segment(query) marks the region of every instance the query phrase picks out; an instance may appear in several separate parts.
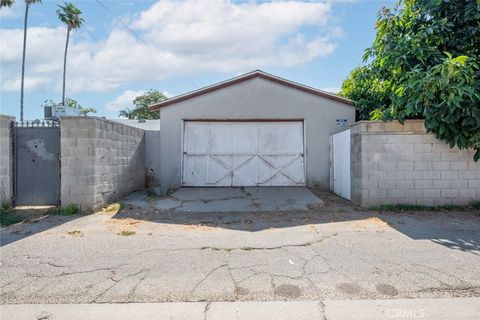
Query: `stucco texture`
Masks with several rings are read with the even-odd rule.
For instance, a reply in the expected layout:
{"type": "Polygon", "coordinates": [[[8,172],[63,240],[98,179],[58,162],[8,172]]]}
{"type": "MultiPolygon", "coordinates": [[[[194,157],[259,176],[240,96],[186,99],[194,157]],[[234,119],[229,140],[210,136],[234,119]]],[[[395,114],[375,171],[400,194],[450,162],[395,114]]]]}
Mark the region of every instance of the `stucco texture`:
{"type": "Polygon", "coordinates": [[[0,202],[11,202],[12,192],[11,188],[12,184],[12,161],[11,138],[11,122],[15,120],[15,117],[1,116],[0,114],[0,164],[1,162],[0,171],[0,202]]]}
{"type": "Polygon", "coordinates": [[[305,131],[305,145],[306,186],[328,189],[329,185],[329,135],[344,130],[355,121],[355,108],[351,105],[323,97],[262,78],[256,77],[185,100],[160,108],[160,117],[162,132],[160,138],[160,176],[161,192],[165,193],[169,190],[181,187],[182,183],[183,125],[186,120],[283,120],[300,119],[304,121],[305,131]],[[347,119],[346,127],[337,127],[336,119],[347,119]]]}

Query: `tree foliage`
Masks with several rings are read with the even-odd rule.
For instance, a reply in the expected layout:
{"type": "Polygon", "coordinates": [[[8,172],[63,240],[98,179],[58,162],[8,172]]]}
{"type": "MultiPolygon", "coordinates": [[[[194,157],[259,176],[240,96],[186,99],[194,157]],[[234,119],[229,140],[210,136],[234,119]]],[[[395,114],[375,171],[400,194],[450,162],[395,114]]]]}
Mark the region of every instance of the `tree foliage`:
{"type": "Polygon", "coordinates": [[[14,0],[0,0],[0,8],[3,7],[12,7],[15,2],[14,0]]]}
{"type": "Polygon", "coordinates": [[[124,117],[130,119],[159,119],[159,112],[149,110],[149,106],[154,103],[166,100],[167,98],[163,93],[155,89],[152,89],[137,97],[133,100],[133,109],[127,108],[124,109],[119,112],[119,117],[124,117]]]}
{"type": "MultiPolygon", "coordinates": [[[[65,107],[79,110],[81,114],[86,116],[90,113],[95,113],[97,112],[95,108],[91,107],[86,107],[82,106],[79,102],[75,100],[70,98],[66,98],[64,104],[65,107]]],[[[50,99],[46,100],[45,100],[43,105],[41,106],[44,107],[48,107],[63,106],[62,102],[56,103],[54,102],[50,99]]]]}
{"type": "Polygon", "coordinates": [[[57,11],[57,15],[59,20],[66,25],[68,29],[72,30],[81,28],[83,26],[84,20],[81,16],[82,13],[81,10],[76,7],[71,3],[64,2],[64,5],[56,5],[60,8],[57,11]]]}
{"type": "Polygon", "coordinates": [[[358,108],[358,119],[404,120],[414,118],[424,119],[427,130],[446,142],[452,147],[456,145],[461,149],[472,148],[476,149],[475,160],[480,159],[480,0],[406,0],[400,2],[392,9],[385,8],[380,11],[376,26],[377,33],[372,47],[366,50],[364,56],[364,65],[353,70],[342,86],[341,94],[355,101],[358,108]]]}

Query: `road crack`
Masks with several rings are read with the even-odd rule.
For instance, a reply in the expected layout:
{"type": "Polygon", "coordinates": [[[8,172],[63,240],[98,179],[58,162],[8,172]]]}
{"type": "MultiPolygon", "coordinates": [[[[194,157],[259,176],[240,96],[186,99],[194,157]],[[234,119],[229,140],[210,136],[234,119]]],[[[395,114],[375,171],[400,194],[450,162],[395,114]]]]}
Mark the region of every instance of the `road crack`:
{"type": "Polygon", "coordinates": [[[223,264],[221,265],[216,267],[206,274],[200,281],[196,283],[191,291],[191,294],[194,294],[198,287],[205,281],[216,271],[224,267],[227,267],[228,269],[228,264],[223,264]]]}

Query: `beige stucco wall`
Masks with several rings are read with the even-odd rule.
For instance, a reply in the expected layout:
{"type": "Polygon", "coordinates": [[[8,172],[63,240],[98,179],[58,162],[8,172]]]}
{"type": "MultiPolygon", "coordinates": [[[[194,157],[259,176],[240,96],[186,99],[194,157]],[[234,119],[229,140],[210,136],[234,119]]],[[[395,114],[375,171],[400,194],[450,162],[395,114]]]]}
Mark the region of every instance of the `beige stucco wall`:
{"type": "Polygon", "coordinates": [[[181,187],[183,120],[212,119],[218,120],[277,119],[303,119],[305,124],[306,160],[306,182],[308,186],[329,189],[329,135],[346,129],[337,127],[335,119],[348,119],[347,126],[355,121],[355,108],[349,105],[308,93],[260,78],[254,78],[249,80],[164,107],[160,111],[161,132],[160,141],[160,182],[162,192],[181,187]]]}
{"type": "Polygon", "coordinates": [[[474,152],[451,148],[445,143],[437,139],[431,134],[427,134],[422,120],[409,120],[403,125],[398,122],[359,122],[351,127],[351,179],[352,201],[356,204],[369,207],[384,204],[407,204],[430,205],[467,204],[480,200],[480,163],[473,160],[474,152]]]}
{"type": "Polygon", "coordinates": [[[0,115],[0,182],[0,202],[11,202],[12,192],[12,153],[11,146],[12,148],[11,133],[11,122],[16,119],[13,117],[4,116],[0,115]]]}
{"type": "Polygon", "coordinates": [[[143,130],[104,119],[92,117],[63,117],[60,124],[61,132],[61,205],[76,204],[83,210],[97,210],[131,192],[145,187],[145,134],[143,130]]]}

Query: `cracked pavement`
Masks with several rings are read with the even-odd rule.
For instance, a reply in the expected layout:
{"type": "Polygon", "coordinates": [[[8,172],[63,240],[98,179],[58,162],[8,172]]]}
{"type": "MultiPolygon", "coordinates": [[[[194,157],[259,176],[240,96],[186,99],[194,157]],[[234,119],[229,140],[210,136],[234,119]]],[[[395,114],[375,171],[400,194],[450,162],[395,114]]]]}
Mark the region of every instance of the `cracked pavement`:
{"type": "Polygon", "coordinates": [[[325,207],[300,212],[280,211],[271,212],[187,213],[158,212],[135,208],[112,214],[104,212],[83,216],[63,217],[53,216],[1,229],[0,299],[1,304],[34,303],[110,303],[133,302],[201,301],[365,299],[461,297],[480,296],[480,216],[474,212],[380,213],[357,209],[336,200],[326,199],[325,207]],[[129,236],[121,235],[124,230],[135,232],[129,236]]]}
{"type": "Polygon", "coordinates": [[[239,187],[217,188],[196,188],[191,187],[178,189],[167,197],[162,197],[148,196],[145,191],[135,192],[129,195],[124,199],[124,203],[128,206],[145,209],[185,213],[183,212],[255,212],[276,211],[280,210],[289,211],[307,210],[314,207],[319,207],[323,205],[323,201],[305,187],[239,187]]]}

